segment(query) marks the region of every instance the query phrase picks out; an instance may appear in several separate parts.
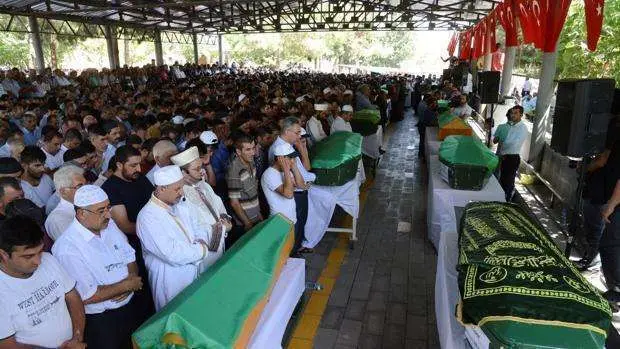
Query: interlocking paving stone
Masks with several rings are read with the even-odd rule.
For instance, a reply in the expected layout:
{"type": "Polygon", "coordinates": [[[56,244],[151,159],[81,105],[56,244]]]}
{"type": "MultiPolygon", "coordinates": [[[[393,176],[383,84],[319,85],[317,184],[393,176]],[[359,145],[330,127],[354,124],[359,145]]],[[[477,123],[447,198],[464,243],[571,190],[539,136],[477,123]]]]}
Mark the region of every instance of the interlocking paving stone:
{"type": "Polygon", "coordinates": [[[333,348],[336,342],[339,333],[337,329],[333,329],[319,328],[315,337],[314,340],[313,348],[318,349],[329,349],[333,348]]]}
{"type": "Polygon", "coordinates": [[[384,312],[366,312],[365,317],[363,331],[370,334],[379,335],[383,334],[383,329],[384,329],[386,313],[384,312]]]}
{"type": "Polygon", "coordinates": [[[340,328],[339,334],[336,343],[338,345],[342,345],[356,347],[360,336],[363,325],[361,321],[356,321],[345,319],[342,324],[340,328]]]}
{"type": "MultiPolygon", "coordinates": [[[[417,159],[418,137],[415,121],[409,113],[404,120],[396,125],[389,138],[388,151],[378,165],[373,185],[368,191],[368,196],[358,222],[358,240],[354,249],[347,251],[314,341],[314,348],[407,348],[418,349],[439,347],[434,312],[434,291],[436,263],[436,252],[427,237],[426,166],[417,159]],[[403,223],[410,224],[410,229],[403,229],[403,223]]],[[[326,257],[336,243],[338,234],[328,233],[315,249],[315,255],[308,257],[308,279],[318,277],[326,262],[326,257]]]]}

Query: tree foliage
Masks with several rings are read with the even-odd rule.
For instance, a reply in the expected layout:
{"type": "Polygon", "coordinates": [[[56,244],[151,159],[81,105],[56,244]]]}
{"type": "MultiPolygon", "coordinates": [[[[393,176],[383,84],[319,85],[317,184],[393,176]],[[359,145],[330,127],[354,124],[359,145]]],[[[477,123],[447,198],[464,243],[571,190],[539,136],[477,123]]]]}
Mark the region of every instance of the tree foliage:
{"type": "Polygon", "coordinates": [[[596,52],[591,52],[587,49],[586,38],[585,9],[582,1],[574,1],[558,44],[558,78],[594,78],[611,77],[620,82],[620,0],[605,0],[604,21],[600,40],[596,52]]]}
{"type": "Polygon", "coordinates": [[[9,33],[5,32],[0,35],[0,66],[9,67],[29,67],[30,55],[29,51],[30,43],[27,34],[17,33],[9,33]]]}
{"type": "Polygon", "coordinates": [[[362,65],[390,67],[399,67],[400,63],[410,57],[413,46],[412,33],[404,32],[328,32],[326,33],[298,33],[274,34],[227,35],[225,39],[230,46],[230,50],[233,60],[240,61],[251,61],[259,65],[276,66],[292,62],[310,62],[320,59],[328,59],[337,64],[362,65]]]}

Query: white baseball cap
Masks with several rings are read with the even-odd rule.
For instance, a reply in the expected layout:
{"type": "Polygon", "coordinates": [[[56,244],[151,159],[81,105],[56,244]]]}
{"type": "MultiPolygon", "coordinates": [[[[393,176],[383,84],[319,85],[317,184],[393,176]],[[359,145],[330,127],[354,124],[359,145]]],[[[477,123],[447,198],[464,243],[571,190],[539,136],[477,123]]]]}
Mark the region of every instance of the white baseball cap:
{"type": "Polygon", "coordinates": [[[209,145],[214,145],[218,143],[218,139],[215,133],[211,131],[204,131],[200,134],[199,138],[204,144],[209,145]]]}

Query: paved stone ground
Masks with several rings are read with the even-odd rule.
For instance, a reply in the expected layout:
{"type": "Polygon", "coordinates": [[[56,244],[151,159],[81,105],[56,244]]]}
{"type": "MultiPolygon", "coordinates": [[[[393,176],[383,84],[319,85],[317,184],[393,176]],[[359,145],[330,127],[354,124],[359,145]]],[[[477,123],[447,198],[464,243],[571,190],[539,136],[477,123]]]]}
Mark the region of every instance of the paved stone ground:
{"type": "MultiPolygon", "coordinates": [[[[409,112],[405,120],[393,126],[386,153],[379,165],[374,183],[368,191],[368,196],[358,223],[358,240],[354,249],[348,251],[314,339],[314,347],[319,349],[340,348],[439,348],[434,311],[434,290],[436,263],[435,251],[427,239],[426,226],[426,178],[425,167],[417,158],[418,135],[415,126],[416,121],[409,112]]],[[[337,239],[336,233],[328,233],[308,259],[307,281],[315,281],[325,265],[328,254],[337,239]]]]}

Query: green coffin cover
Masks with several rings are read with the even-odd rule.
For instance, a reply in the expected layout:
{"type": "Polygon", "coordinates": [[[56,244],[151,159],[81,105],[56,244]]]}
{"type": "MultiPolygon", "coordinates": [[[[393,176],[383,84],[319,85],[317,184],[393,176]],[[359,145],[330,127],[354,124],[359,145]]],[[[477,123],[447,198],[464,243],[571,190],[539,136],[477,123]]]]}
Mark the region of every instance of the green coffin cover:
{"type": "Polygon", "coordinates": [[[179,348],[246,348],[273,287],[292,248],[294,239],[293,226],[289,220],[278,214],[260,223],[247,233],[219,260],[161,310],[140,327],[132,336],[134,348],[145,349],[172,348],[174,344],[179,348]]]}
{"type": "Polygon", "coordinates": [[[316,175],[315,185],[336,186],[342,185],[356,177],[359,161],[361,158],[361,152],[362,136],[356,133],[348,132],[336,132],[314,145],[310,152],[312,170],[316,175]]]}
{"type": "Polygon", "coordinates": [[[450,107],[450,101],[448,100],[438,100],[438,102],[437,103],[439,108],[445,108],[449,109],[450,107]]]}
{"type": "Polygon", "coordinates": [[[378,125],[380,121],[380,111],[372,109],[362,109],[364,110],[357,111],[350,122],[352,130],[357,133],[361,134],[363,136],[367,136],[377,133],[378,125]]]}
{"type": "Polygon", "coordinates": [[[470,136],[453,135],[448,137],[441,143],[439,151],[439,160],[446,168],[446,179],[451,187],[456,189],[471,190],[481,190],[484,186],[499,163],[498,157],[478,139],[474,137],[470,136]]]}
{"type": "Polygon", "coordinates": [[[610,326],[611,312],[608,304],[593,286],[586,281],[548,236],[544,229],[517,205],[507,203],[480,202],[467,205],[462,216],[459,234],[459,245],[458,278],[461,301],[457,308],[457,317],[464,325],[479,325],[492,343],[492,347],[513,348],[575,348],[584,349],[604,347],[607,330],[610,326]]]}
{"type": "Polygon", "coordinates": [[[442,128],[449,123],[455,118],[458,116],[451,114],[451,112],[449,111],[445,111],[439,115],[438,118],[438,122],[439,128],[442,128]]]}

